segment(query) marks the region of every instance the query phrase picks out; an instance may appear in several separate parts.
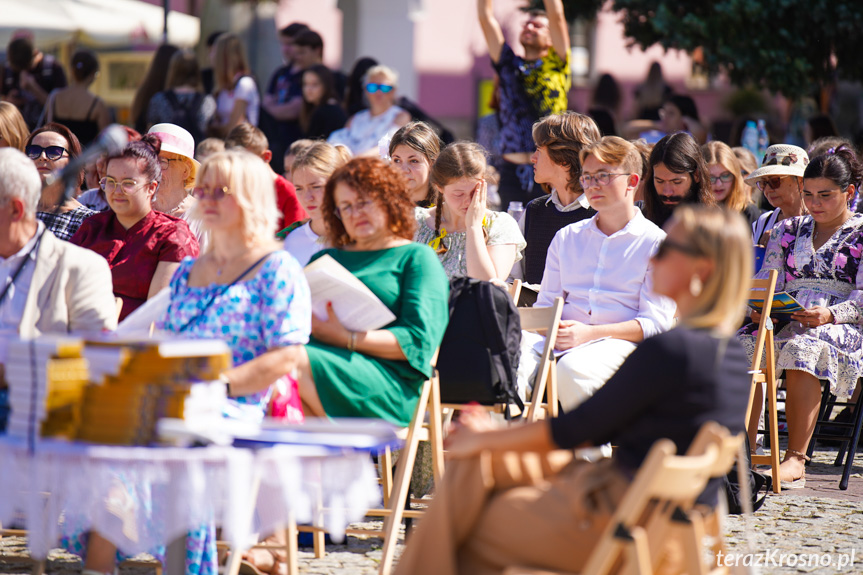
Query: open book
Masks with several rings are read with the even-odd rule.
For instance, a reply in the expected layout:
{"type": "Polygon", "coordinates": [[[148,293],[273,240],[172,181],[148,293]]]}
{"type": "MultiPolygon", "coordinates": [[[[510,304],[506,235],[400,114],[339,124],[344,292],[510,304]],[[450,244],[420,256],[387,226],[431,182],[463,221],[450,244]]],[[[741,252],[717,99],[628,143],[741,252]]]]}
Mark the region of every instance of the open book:
{"type": "MultiPolygon", "coordinates": [[[[793,313],[804,310],[803,306],[792,296],[786,292],[779,292],[774,294],[770,316],[780,317],[785,318],[793,313]]],[[[758,300],[750,299],[748,303],[749,307],[760,312],[763,306],[763,300],[758,300]]]]}
{"type": "Polygon", "coordinates": [[[328,318],[327,303],[331,301],[338,320],[350,331],[366,331],[378,329],[394,321],[396,317],[359,279],[329,255],[325,255],[305,267],[304,271],[311,291],[313,313],[319,318],[324,319],[328,318]]]}

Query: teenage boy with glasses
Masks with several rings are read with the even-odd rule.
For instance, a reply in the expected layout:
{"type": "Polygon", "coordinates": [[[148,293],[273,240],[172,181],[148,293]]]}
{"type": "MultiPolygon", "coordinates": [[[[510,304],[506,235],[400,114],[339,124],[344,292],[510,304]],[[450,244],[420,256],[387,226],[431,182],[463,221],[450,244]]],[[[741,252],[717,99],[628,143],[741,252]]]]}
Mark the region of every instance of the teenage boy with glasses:
{"type": "MultiPolygon", "coordinates": [[[[642,157],[633,144],[612,135],[588,145],[580,153],[582,172],[580,181],[587,199],[597,214],[588,220],[579,221],[560,230],[551,242],[536,307],[550,306],[556,297],[564,297],[564,307],[556,344],[556,352],[565,352],[557,361],[558,392],[563,411],[570,411],[600,388],[642,340],[670,328],[675,311],[674,302],[652,292],[651,259],[666,235],[662,230],[645,218],[632,201],[640,179],[642,157]]],[[[539,359],[537,337],[524,333],[519,375],[530,381],[539,359]]]]}

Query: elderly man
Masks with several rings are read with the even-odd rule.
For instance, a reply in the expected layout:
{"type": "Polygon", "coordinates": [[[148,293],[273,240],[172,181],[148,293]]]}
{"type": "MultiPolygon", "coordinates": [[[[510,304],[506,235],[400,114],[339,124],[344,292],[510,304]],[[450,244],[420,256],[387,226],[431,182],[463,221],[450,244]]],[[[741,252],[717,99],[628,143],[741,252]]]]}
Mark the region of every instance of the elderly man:
{"type": "Polygon", "coordinates": [[[13,337],[31,338],[48,333],[95,332],[116,329],[117,313],[112,290],[111,274],[107,262],[95,253],[58,239],[36,218],[36,207],[41,193],[41,180],[33,162],[15,148],[0,149],[0,265],[0,367],[5,363],[8,341],[13,337]]]}

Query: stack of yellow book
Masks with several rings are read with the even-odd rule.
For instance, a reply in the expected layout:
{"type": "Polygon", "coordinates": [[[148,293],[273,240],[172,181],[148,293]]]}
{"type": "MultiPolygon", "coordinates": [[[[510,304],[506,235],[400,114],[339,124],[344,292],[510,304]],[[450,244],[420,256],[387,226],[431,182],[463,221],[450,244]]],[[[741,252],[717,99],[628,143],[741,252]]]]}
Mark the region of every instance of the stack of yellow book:
{"type": "Polygon", "coordinates": [[[230,366],[230,353],[225,343],[217,340],[156,340],[136,339],[106,340],[88,341],[84,354],[90,361],[92,385],[88,386],[84,393],[76,439],[107,444],[146,445],[156,440],[156,421],[165,417],[185,419],[188,415],[202,411],[200,406],[196,407],[192,392],[194,386],[208,386],[207,382],[218,379],[218,373],[230,366]]]}
{"type": "Polygon", "coordinates": [[[82,357],[83,343],[80,339],[65,337],[42,337],[35,340],[15,340],[10,342],[5,370],[10,390],[9,400],[11,411],[7,431],[10,437],[21,439],[45,436],[73,437],[81,420],[80,407],[85,388],[88,382],[88,362],[82,357]]]}

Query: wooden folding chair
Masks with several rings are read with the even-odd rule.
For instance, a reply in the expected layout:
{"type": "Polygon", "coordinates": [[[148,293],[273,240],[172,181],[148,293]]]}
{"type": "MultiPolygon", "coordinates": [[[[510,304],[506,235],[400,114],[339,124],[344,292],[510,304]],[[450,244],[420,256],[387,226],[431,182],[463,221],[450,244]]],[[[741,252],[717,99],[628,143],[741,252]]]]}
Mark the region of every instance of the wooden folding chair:
{"type": "Polygon", "coordinates": [[[512,284],[508,284],[508,291],[514,302],[517,306],[519,299],[520,295],[522,286],[522,281],[519,279],[514,279],[512,284]]]}
{"type": "Polygon", "coordinates": [[[766,455],[751,455],[752,463],[759,465],[770,465],[773,483],[773,489],[776,494],[782,492],[779,477],[779,442],[778,438],[777,385],[775,370],[774,325],[769,315],[771,311],[778,271],[771,269],[767,279],[753,279],[750,291],[750,300],[762,301],[762,312],[755,341],[755,350],[752,362],[752,382],[746,416],[746,424],[751,439],[758,431],[758,422],[763,401],[755,401],[756,397],[764,397],[756,387],[765,384],[767,389],[768,429],[770,444],[770,453],[766,455]],[[762,353],[765,359],[765,368],[761,369],[762,353]]]}
{"type": "MultiPolygon", "coordinates": [[[[558,412],[558,403],[556,365],[553,353],[564,302],[562,298],[558,296],[550,307],[536,308],[518,307],[522,330],[545,334],[545,342],[533,386],[531,399],[526,405],[526,421],[534,421],[539,418],[540,409],[545,416],[556,416],[558,412]]],[[[454,412],[467,406],[461,403],[443,403],[442,407],[446,412],[446,422],[450,421],[454,412]]],[[[483,409],[496,413],[504,413],[508,404],[497,403],[490,405],[480,405],[483,409]]],[[[509,404],[511,410],[517,407],[509,404]]]]}
{"type": "MultiPolygon", "coordinates": [[[[718,439],[705,441],[704,452],[697,455],[676,456],[674,443],[667,439],[660,439],[654,444],[596,545],[581,573],[588,575],[598,575],[608,573],[623,560],[623,572],[646,574],[653,573],[662,557],[659,551],[671,530],[675,529],[674,523],[689,515],[695,500],[703,490],[717,466],[722,449],[718,439]]],[[[552,575],[552,571],[522,567],[510,567],[504,571],[505,575],[552,575]]],[[[692,558],[692,544],[684,543],[685,562],[691,566],[697,563],[703,564],[697,554],[692,558]]]]}

